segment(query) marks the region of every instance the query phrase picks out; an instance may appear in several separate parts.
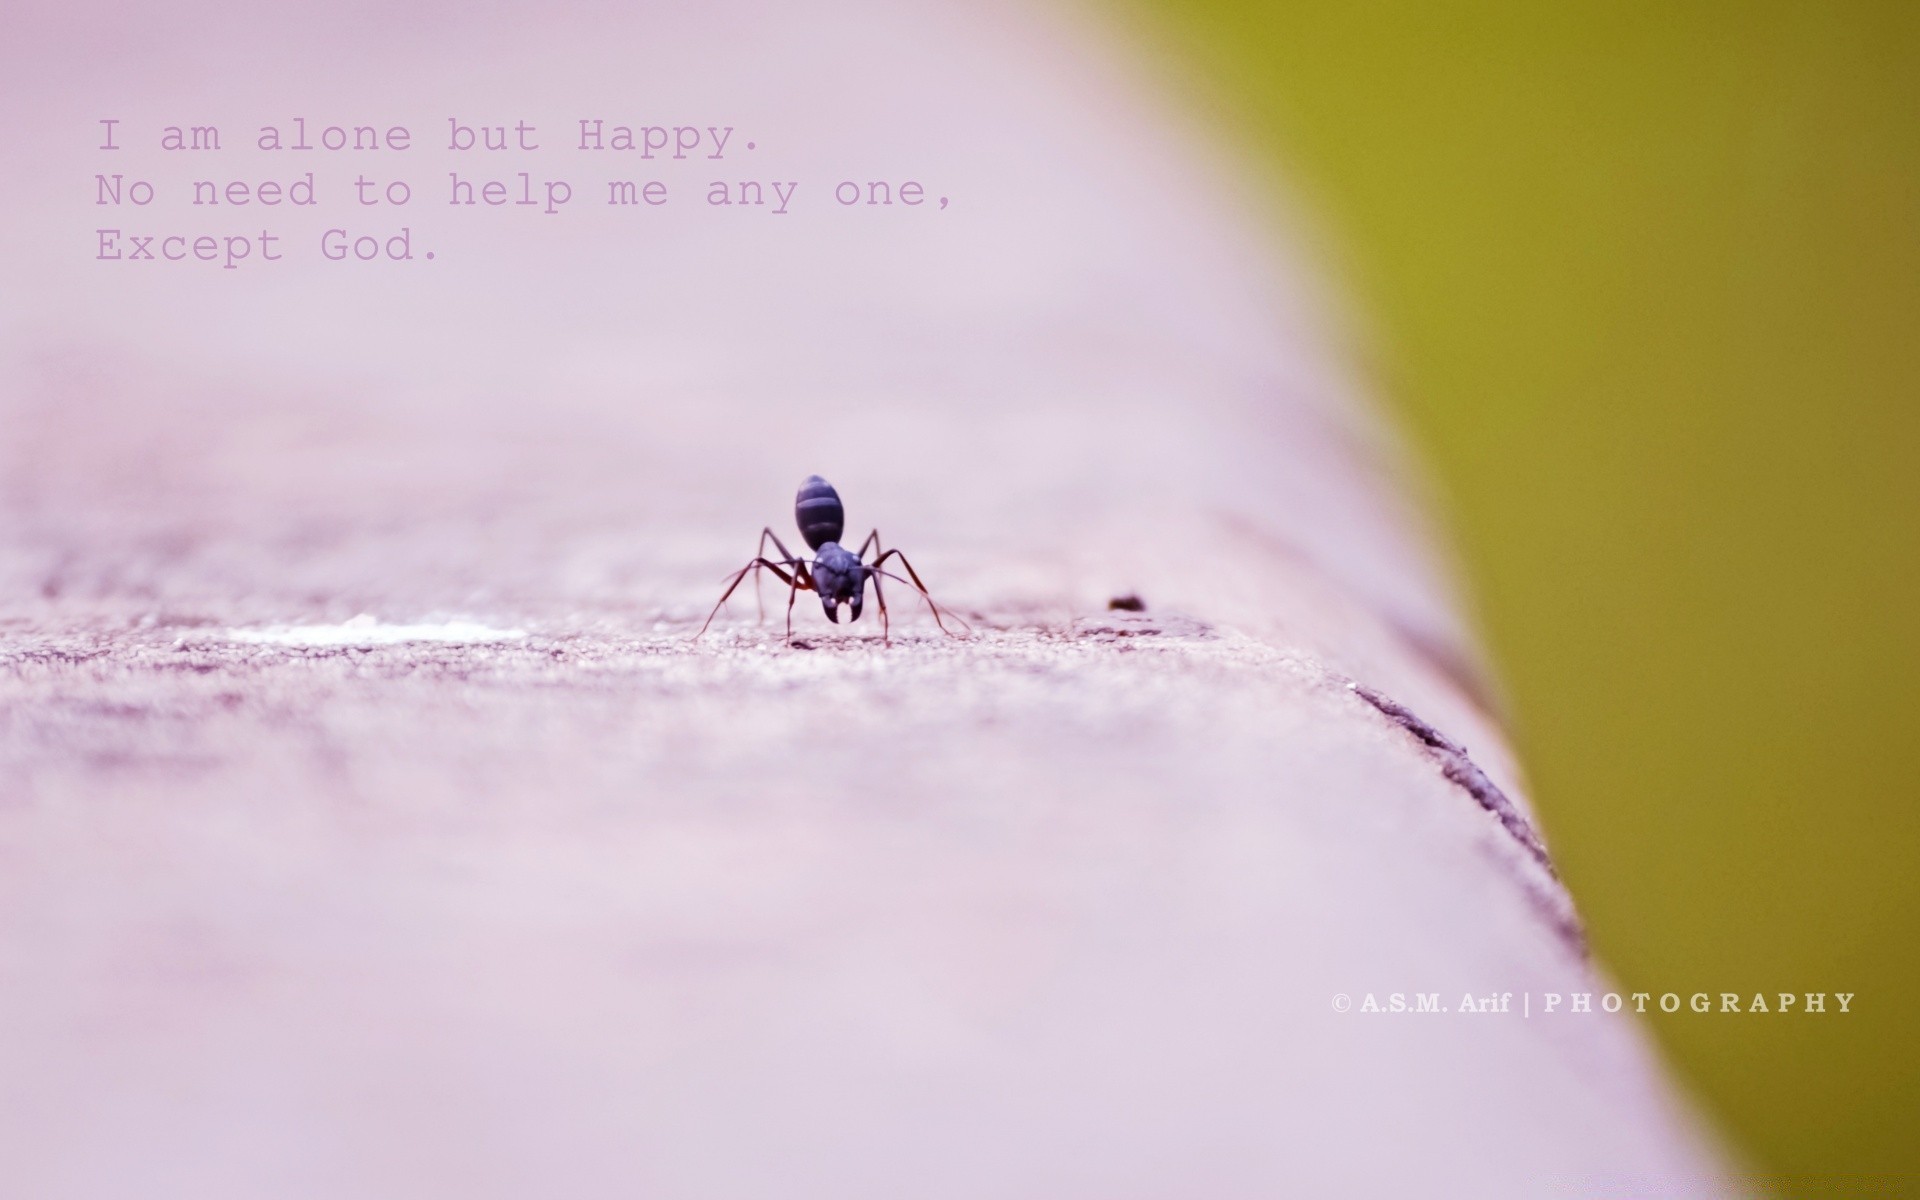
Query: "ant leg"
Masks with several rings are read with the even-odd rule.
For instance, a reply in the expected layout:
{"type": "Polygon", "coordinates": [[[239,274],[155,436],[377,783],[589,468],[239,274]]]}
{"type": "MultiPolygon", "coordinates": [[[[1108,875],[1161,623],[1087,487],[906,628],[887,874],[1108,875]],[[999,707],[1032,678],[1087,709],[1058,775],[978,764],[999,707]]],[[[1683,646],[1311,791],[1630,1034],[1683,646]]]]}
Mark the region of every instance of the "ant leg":
{"type": "Polygon", "coordinates": [[[812,579],[804,563],[795,562],[793,576],[787,580],[790,584],[790,591],[786,617],[786,644],[791,645],[793,606],[799,590],[816,590],[812,579]]]}
{"type": "MultiPolygon", "coordinates": [[[[785,564],[777,564],[763,557],[757,557],[732,576],[730,583],[698,632],[694,635],[696,639],[706,632],[713,619],[747,574],[764,568],[771,570],[782,580],[793,586],[800,574],[804,572],[804,564],[798,564],[795,568],[795,574],[789,574],[785,564]]],[[[813,587],[809,579],[808,588],[813,587]]]]}
{"type": "MultiPolygon", "coordinates": [[[[883,643],[890,645],[890,638],[888,612],[884,598],[882,576],[891,574],[878,569],[877,565],[867,569],[869,577],[873,580],[876,599],[879,605],[883,623],[883,643]]],[[[861,545],[857,558],[864,560],[869,550],[875,551],[885,558],[882,538],[876,526],[861,545]]],[[[877,564],[882,559],[875,559],[877,564]]]]}
{"type": "MultiPolygon", "coordinates": [[[[911,579],[911,584],[927,602],[936,619],[936,623],[947,636],[955,636],[945,625],[942,619],[943,609],[935,602],[905,555],[897,548],[882,552],[869,569],[874,572],[887,575],[902,583],[908,582],[881,570],[882,564],[891,558],[898,557],[911,579]]],[[[952,616],[970,631],[971,626],[956,614],[945,613],[952,616]]]]}
{"type": "MultiPolygon", "coordinates": [[[[778,551],[782,562],[790,567],[798,561],[787,549],[769,527],[764,527],[756,551],[756,557],[764,557],[766,553],[766,544],[770,539],[778,551]]],[[[760,578],[756,573],[756,599],[757,619],[764,623],[764,604],[760,578]]]]}
{"type": "Polygon", "coordinates": [[[772,570],[780,579],[791,583],[793,579],[783,567],[792,564],[777,564],[763,557],[757,557],[732,576],[727,587],[699,631],[694,635],[696,639],[703,634],[726,601],[737,588],[747,574],[762,569],[772,570]]]}
{"type": "Polygon", "coordinates": [[[873,584],[876,600],[878,604],[883,626],[883,644],[890,645],[890,628],[887,605],[885,601],[881,578],[882,573],[867,567],[867,574],[873,584]]]}
{"type": "MultiPolygon", "coordinates": [[[[942,618],[950,618],[961,624],[970,633],[972,626],[957,614],[937,604],[924,589],[916,588],[929,605],[936,618],[936,622],[948,636],[957,636],[945,627],[942,618]]],[[[876,577],[883,577],[909,587],[915,586],[911,581],[885,569],[869,567],[876,577]]]]}
{"type": "Polygon", "coordinates": [[[762,538],[762,547],[766,540],[771,540],[779,552],[783,562],[790,564],[802,561],[791,554],[773,531],[769,527],[763,529],[762,538]]]}

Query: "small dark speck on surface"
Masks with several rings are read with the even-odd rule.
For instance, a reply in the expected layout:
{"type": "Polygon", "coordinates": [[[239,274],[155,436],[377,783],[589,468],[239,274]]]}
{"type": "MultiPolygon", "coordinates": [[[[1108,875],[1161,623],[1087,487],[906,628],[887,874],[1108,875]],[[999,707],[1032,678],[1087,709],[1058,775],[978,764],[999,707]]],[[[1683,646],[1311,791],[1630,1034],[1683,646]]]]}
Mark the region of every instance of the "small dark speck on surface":
{"type": "Polygon", "coordinates": [[[1134,612],[1142,612],[1146,610],[1146,603],[1138,594],[1130,593],[1110,598],[1107,609],[1112,610],[1134,612]]]}

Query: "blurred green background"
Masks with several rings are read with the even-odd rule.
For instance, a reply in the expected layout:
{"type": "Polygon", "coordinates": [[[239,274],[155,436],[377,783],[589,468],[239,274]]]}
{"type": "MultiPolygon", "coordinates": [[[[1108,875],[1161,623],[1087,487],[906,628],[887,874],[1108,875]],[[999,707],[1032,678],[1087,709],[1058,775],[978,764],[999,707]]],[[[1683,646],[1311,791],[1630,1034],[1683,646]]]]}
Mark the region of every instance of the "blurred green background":
{"type": "Polygon", "coordinates": [[[1920,882],[1916,882],[1920,710],[1920,4],[1647,4],[1510,0],[1446,6],[1395,0],[1292,5],[1241,0],[1121,0],[1123,13],[1180,82],[1275,163],[1373,327],[1376,378],[1438,474],[1552,843],[1604,962],[1633,991],[1857,992],[1851,1015],[1664,1016],[1647,1022],[1705,1106],[1759,1167],[1796,1176],[1920,1176],[1920,882]]]}

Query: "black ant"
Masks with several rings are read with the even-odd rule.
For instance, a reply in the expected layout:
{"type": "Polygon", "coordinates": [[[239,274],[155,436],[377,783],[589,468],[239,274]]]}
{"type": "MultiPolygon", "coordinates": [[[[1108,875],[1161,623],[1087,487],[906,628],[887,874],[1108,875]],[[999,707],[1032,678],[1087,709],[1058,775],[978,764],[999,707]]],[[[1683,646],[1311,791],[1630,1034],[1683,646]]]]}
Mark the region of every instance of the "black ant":
{"type": "Polygon", "coordinates": [[[883,624],[883,640],[890,644],[888,613],[881,581],[883,577],[915,588],[928,604],[941,631],[955,637],[942,620],[943,612],[900,549],[882,549],[877,528],[870,533],[857,554],[838,544],[844,528],[844,509],[836,490],[820,476],[814,474],[803,481],[796,498],[795,514],[799,530],[816,556],[811,562],[793,556],[769,527],[763,530],[756,557],[732,576],[725,592],[695,637],[701,636],[746,575],[765,568],[789,585],[786,638],[792,643],[792,609],[799,590],[811,590],[820,596],[826,616],[837,625],[839,605],[849,605],[851,621],[861,618],[866,582],[872,581],[883,624]],[[898,558],[910,578],[904,579],[882,567],[891,558],[898,558]],[[764,556],[769,539],[780,555],[777,562],[764,556]],[[869,549],[878,553],[872,564],[863,561],[869,549]]]}

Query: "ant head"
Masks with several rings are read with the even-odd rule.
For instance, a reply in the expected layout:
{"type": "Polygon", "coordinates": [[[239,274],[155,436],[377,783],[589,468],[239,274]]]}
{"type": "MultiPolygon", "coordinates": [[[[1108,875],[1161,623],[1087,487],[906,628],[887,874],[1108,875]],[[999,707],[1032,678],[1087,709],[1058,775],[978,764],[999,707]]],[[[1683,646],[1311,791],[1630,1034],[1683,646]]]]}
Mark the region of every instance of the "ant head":
{"type": "Polygon", "coordinates": [[[818,475],[810,475],[801,485],[796,498],[795,516],[799,528],[809,547],[815,550],[828,543],[838,543],[844,528],[844,511],[840,498],[832,485],[818,475]]]}
{"type": "Polygon", "coordinates": [[[867,575],[866,570],[852,553],[834,543],[824,545],[811,568],[812,582],[830,619],[838,623],[838,607],[843,604],[850,606],[852,619],[858,620],[861,614],[867,575]]]}

